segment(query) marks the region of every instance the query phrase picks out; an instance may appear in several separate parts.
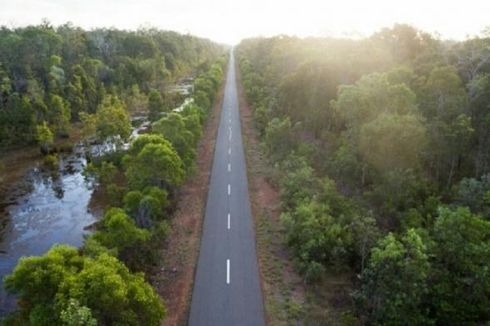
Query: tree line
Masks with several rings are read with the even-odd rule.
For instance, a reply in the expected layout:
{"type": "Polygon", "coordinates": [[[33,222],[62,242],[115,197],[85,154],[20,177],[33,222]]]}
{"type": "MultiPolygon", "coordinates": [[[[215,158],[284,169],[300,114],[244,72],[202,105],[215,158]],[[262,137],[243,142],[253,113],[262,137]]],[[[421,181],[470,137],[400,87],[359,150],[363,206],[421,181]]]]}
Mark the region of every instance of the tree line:
{"type": "Polygon", "coordinates": [[[321,286],[325,272],[354,271],[357,276],[353,281],[352,313],[357,322],[369,324],[452,324],[483,323],[490,320],[490,214],[490,33],[458,42],[441,40],[408,25],[395,25],[362,40],[326,38],[298,38],[284,36],[243,40],[236,50],[247,98],[253,109],[254,122],[274,172],[270,179],[280,190],[285,238],[306,281],[321,286]]]}
{"type": "MultiPolygon", "coordinates": [[[[172,216],[179,198],[179,187],[194,171],[197,146],[203,127],[223,79],[223,72],[227,60],[222,47],[193,37],[158,31],[147,31],[142,35],[130,32],[110,31],[129,39],[121,42],[135,55],[135,61],[144,60],[144,52],[153,49],[147,42],[154,44],[154,39],[145,33],[163,38],[161,44],[182,52],[167,53],[174,74],[197,72],[193,84],[192,101],[177,112],[170,109],[164,98],[172,95],[161,90],[157,84],[164,86],[170,82],[168,78],[141,76],[142,84],[112,84],[116,91],[106,93],[93,111],[83,110],[78,112],[83,136],[87,139],[96,139],[111,146],[111,151],[104,151],[91,159],[84,172],[87,178],[95,182],[97,195],[108,197],[108,206],[102,219],[96,224],[95,231],[86,237],[81,249],[65,245],[55,245],[45,255],[21,258],[13,272],[4,279],[6,290],[18,296],[19,309],[2,321],[7,325],[159,325],[166,314],[165,304],[145,278],[145,273],[156,265],[170,228],[169,220],[172,216]],[[131,140],[128,149],[124,146],[131,134],[130,111],[131,95],[135,88],[148,92],[144,110],[153,120],[151,131],[131,140]]],[[[47,121],[37,128],[47,133],[51,132],[51,122],[47,121]]],[[[119,62],[116,67],[126,69],[119,62]]],[[[157,73],[152,65],[151,72],[157,73]]]]}
{"type": "MultiPolygon", "coordinates": [[[[10,29],[6,27],[0,27],[0,148],[18,147],[39,141],[43,143],[57,137],[66,137],[69,133],[71,122],[80,121],[84,114],[94,114],[107,95],[118,96],[125,104],[130,112],[137,112],[145,109],[151,94],[158,93],[164,97],[166,87],[178,79],[187,75],[221,54],[222,47],[208,40],[181,34],[149,28],[136,31],[125,31],[113,29],[98,29],[87,31],[69,24],[54,27],[46,22],[41,25],[10,29]]],[[[171,109],[175,99],[170,93],[163,103],[171,109]]]]}

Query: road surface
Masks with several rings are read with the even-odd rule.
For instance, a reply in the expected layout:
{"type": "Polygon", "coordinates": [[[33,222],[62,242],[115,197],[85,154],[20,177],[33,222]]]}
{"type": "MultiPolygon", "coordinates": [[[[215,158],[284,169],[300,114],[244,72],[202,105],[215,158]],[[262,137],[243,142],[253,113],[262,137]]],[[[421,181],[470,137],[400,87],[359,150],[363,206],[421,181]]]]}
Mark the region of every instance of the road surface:
{"type": "Polygon", "coordinates": [[[214,158],[208,194],[199,258],[196,273],[192,298],[189,325],[194,326],[208,325],[217,326],[224,325],[228,326],[241,325],[253,326],[265,324],[262,296],[260,286],[255,245],[255,237],[251,214],[244,153],[241,134],[233,52],[230,58],[222,110],[215,148],[214,158]]]}

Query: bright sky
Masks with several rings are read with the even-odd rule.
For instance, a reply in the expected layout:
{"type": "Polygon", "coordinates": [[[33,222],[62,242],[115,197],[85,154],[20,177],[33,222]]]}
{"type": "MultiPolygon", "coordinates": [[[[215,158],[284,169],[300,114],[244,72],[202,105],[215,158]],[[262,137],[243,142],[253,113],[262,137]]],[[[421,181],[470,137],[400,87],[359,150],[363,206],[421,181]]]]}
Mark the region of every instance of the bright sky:
{"type": "Polygon", "coordinates": [[[460,39],[479,34],[485,27],[490,26],[490,0],[319,0],[148,0],[0,0],[0,25],[11,27],[40,23],[44,17],[55,25],[62,24],[68,21],[87,29],[95,27],[115,27],[123,29],[136,29],[142,26],[149,26],[202,36],[221,42],[231,44],[237,43],[243,38],[254,36],[269,36],[279,34],[288,34],[302,36],[368,36],[382,27],[391,26],[396,22],[408,23],[431,33],[438,32],[443,38],[460,39]]]}

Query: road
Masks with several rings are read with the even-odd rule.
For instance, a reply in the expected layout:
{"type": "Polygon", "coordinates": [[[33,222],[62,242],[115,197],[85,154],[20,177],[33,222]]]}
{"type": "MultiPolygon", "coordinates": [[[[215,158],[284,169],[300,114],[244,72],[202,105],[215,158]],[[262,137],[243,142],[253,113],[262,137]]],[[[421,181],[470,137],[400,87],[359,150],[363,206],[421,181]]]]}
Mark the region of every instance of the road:
{"type": "Polygon", "coordinates": [[[210,181],[198,262],[192,298],[189,325],[193,326],[210,325],[215,326],[224,325],[228,326],[239,325],[265,325],[262,295],[260,285],[255,246],[255,237],[250,206],[246,168],[241,132],[233,52],[230,57],[223,104],[215,147],[214,158],[210,181]]]}

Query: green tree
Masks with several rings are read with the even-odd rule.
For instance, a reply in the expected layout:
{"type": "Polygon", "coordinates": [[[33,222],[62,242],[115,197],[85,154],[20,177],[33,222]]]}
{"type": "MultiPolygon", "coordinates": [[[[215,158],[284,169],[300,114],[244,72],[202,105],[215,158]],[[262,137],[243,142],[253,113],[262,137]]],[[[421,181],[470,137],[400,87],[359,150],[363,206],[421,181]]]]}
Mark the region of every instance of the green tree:
{"type": "Polygon", "coordinates": [[[428,307],[424,305],[428,292],[428,280],[430,269],[429,257],[426,246],[422,238],[415,230],[410,229],[401,239],[397,239],[393,234],[389,234],[378,242],[377,246],[373,248],[368,266],[364,270],[361,276],[362,285],[360,291],[357,295],[361,309],[371,323],[411,325],[426,324],[430,322],[428,315],[428,307]]]}
{"type": "Polygon", "coordinates": [[[93,235],[93,238],[104,246],[110,249],[115,249],[118,255],[122,259],[128,259],[131,254],[137,254],[138,246],[140,246],[149,239],[149,232],[137,227],[132,219],[120,208],[110,208],[105,214],[101,224],[101,228],[96,231],[93,235]]]}
{"type": "Polygon", "coordinates": [[[39,142],[41,151],[42,153],[47,154],[49,153],[53,144],[53,134],[47,124],[45,120],[43,123],[37,126],[37,141],[39,142]]]}
{"type": "Polygon", "coordinates": [[[67,136],[70,126],[71,112],[68,103],[61,97],[57,95],[51,95],[49,102],[49,121],[55,134],[59,136],[67,136]]]}
{"type": "Polygon", "coordinates": [[[124,208],[129,215],[134,218],[139,227],[148,227],[154,224],[154,222],[162,218],[163,213],[168,205],[168,194],[165,190],[155,187],[149,187],[142,192],[140,191],[131,191],[126,194],[123,201],[124,203],[124,208]]]}
{"type": "Polygon", "coordinates": [[[292,126],[289,118],[282,119],[274,118],[269,123],[265,131],[265,142],[267,146],[268,152],[274,159],[278,161],[286,156],[294,149],[292,146],[293,142],[292,139],[293,135],[291,133],[292,126]]]}
{"type": "Polygon", "coordinates": [[[153,131],[161,135],[170,142],[177,152],[187,170],[188,169],[192,168],[196,155],[196,148],[195,150],[196,143],[194,135],[186,126],[186,118],[183,118],[181,114],[177,113],[169,113],[168,115],[154,123],[152,127],[153,131]]]}
{"type": "Polygon", "coordinates": [[[360,152],[367,162],[373,165],[378,171],[382,172],[400,169],[417,169],[420,156],[425,149],[426,139],[426,130],[424,125],[420,118],[414,115],[409,114],[405,115],[389,114],[381,114],[372,121],[362,126],[360,133],[360,152]]]}
{"type": "Polygon", "coordinates": [[[161,115],[161,113],[165,111],[165,107],[164,106],[162,97],[159,91],[152,89],[149,94],[148,102],[149,120],[151,121],[155,121],[159,119],[161,115]]]}
{"type": "Polygon", "coordinates": [[[99,140],[105,142],[109,142],[115,144],[117,148],[122,145],[123,142],[129,138],[131,131],[131,126],[129,116],[122,102],[117,97],[111,96],[107,96],[98,108],[96,115],[96,133],[99,140]]]}
{"type": "Polygon", "coordinates": [[[134,156],[126,156],[124,161],[126,169],[126,176],[132,189],[143,189],[150,186],[164,187],[170,189],[181,184],[184,177],[184,171],[182,161],[174,149],[169,144],[155,144],[151,143],[146,145],[134,156]]]}
{"type": "Polygon", "coordinates": [[[60,316],[63,325],[68,326],[97,326],[97,320],[93,317],[90,309],[84,306],[80,306],[79,302],[75,299],[70,299],[66,307],[61,311],[60,316]]]}
{"type": "Polygon", "coordinates": [[[459,207],[453,210],[445,208],[441,209],[435,223],[433,239],[435,243],[433,251],[434,259],[434,270],[431,281],[431,291],[433,312],[439,322],[443,324],[480,323],[488,321],[490,317],[490,278],[488,264],[490,260],[490,222],[483,220],[478,216],[472,215],[468,208],[459,207]]]}

